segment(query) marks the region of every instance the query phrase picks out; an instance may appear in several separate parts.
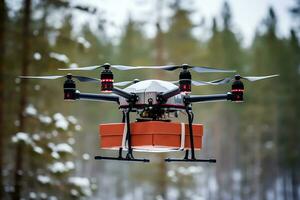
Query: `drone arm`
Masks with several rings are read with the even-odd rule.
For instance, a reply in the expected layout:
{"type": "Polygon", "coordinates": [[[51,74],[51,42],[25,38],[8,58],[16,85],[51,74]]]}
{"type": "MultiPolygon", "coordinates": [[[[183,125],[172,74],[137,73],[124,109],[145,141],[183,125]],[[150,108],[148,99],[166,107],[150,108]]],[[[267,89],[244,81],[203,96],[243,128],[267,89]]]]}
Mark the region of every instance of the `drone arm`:
{"type": "Polygon", "coordinates": [[[166,102],[169,98],[174,96],[180,93],[181,92],[179,88],[174,88],[176,89],[173,89],[163,93],[160,93],[157,97],[157,101],[161,103],[162,103],[166,102]]]}
{"type": "Polygon", "coordinates": [[[184,101],[186,104],[193,103],[204,102],[217,101],[221,101],[232,100],[232,95],[230,92],[226,94],[222,94],[206,95],[202,95],[186,96],[184,97],[184,101]]]}
{"type": "Polygon", "coordinates": [[[78,91],[76,91],[76,99],[83,100],[88,100],[99,101],[116,102],[118,103],[119,101],[119,97],[114,95],[97,94],[87,93],[81,93],[78,91]]]}
{"type": "Polygon", "coordinates": [[[132,93],[129,93],[119,88],[113,87],[112,92],[128,100],[128,101],[135,102],[137,101],[137,97],[136,94],[132,93]]]}

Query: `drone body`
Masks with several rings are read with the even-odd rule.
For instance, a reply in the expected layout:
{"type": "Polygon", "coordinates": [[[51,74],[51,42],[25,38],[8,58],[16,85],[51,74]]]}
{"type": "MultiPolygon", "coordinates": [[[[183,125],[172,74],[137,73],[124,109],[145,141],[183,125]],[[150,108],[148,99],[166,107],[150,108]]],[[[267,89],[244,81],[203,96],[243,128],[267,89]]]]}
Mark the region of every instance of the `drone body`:
{"type": "MultiPolygon", "coordinates": [[[[30,78],[49,79],[66,78],[64,85],[64,97],[65,101],[85,100],[104,101],[117,103],[123,114],[122,127],[122,142],[118,142],[119,153],[118,157],[110,157],[96,156],[95,159],[106,160],[113,160],[134,161],[149,162],[149,159],[135,159],[132,152],[137,149],[136,141],[132,142],[133,137],[138,129],[139,134],[149,130],[154,134],[149,138],[154,138],[157,131],[166,127],[176,126],[178,129],[172,129],[175,133],[179,128],[181,131],[180,137],[174,140],[180,139],[181,146],[176,150],[180,151],[185,150],[185,155],[183,159],[166,159],[167,162],[175,161],[182,162],[216,162],[216,159],[196,159],[194,150],[199,149],[199,131],[193,129],[198,125],[193,125],[193,120],[192,103],[215,101],[222,101],[243,102],[244,85],[241,79],[253,81],[274,77],[279,75],[251,77],[241,77],[239,74],[232,78],[226,78],[209,82],[192,80],[190,69],[198,73],[211,72],[235,72],[231,70],[225,70],[199,66],[191,66],[186,64],[180,65],[158,66],[139,66],[135,67],[131,66],[115,65],[106,64],[102,65],[71,69],[60,69],[63,70],[77,70],[82,71],[99,69],[103,68],[99,79],[80,76],[73,76],[69,74],[65,76],[42,76],[38,77],[34,76],[20,77],[23,78],[30,78]],[[113,73],[110,68],[121,70],[156,69],[171,71],[178,69],[182,69],[179,75],[179,81],[146,80],[142,81],[135,80],[115,83],[113,73]],[[230,92],[222,94],[200,95],[191,95],[191,86],[216,85],[232,83],[230,92]],[[95,82],[101,85],[101,90],[104,94],[80,93],[76,88],[76,84],[73,78],[83,82],[95,82]],[[173,123],[171,118],[178,117],[178,112],[186,112],[188,119],[188,124],[181,123],[181,129],[177,125],[173,123]],[[130,122],[130,112],[136,112],[139,116],[134,123],[130,122]],[[123,150],[128,150],[125,158],[122,154],[123,150]],[[126,86],[131,85],[122,89],[115,86],[126,86]],[[188,142],[188,146],[183,145],[188,142]],[[139,129],[134,127],[143,127],[139,129]]],[[[108,129],[108,135],[112,135],[110,132],[117,128],[120,133],[120,126],[115,124],[108,124],[113,129],[108,129]]],[[[164,142],[170,138],[164,136],[155,143],[159,144],[169,144],[164,142]]],[[[153,150],[166,149],[167,145],[162,148],[158,144],[158,148],[153,150]]],[[[151,145],[154,142],[148,141],[146,143],[151,145]]],[[[110,149],[115,149],[115,145],[110,149]]]]}

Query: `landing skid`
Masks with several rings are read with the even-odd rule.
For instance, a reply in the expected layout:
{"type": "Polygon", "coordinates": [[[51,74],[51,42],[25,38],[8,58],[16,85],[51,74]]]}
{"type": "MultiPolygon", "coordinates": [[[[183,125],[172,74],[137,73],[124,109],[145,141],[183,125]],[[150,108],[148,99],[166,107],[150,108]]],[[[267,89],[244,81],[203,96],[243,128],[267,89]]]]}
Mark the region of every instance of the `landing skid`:
{"type": "Polygon", "coordinates": [[[165,162],[205,162],[212,163],[216,163],[216,159],[176,159],[169,158],[165,159],[165,162]]]}
{"type": "Polygon", "coordinates": [[[95,156],[95,159],[98,160],[111,160],[126,161],[141,162],[150,162],[150,160],[148,159],[130,158],[122,157],[109,157],[99,156],[95,156]]]}
{"type": "Polygon", "coordinates": [[[119,149],[119,153],[118,157],[113,157],[99,156],[95,156],[95,160],[111,160],[126,161],[143,162],[150,162],[150,160],[149,159],[139,158],[134,158],[132,151],[128,150],[126,157],[124,157],[122,156],[123,148],[121,148],[119,149]]]}

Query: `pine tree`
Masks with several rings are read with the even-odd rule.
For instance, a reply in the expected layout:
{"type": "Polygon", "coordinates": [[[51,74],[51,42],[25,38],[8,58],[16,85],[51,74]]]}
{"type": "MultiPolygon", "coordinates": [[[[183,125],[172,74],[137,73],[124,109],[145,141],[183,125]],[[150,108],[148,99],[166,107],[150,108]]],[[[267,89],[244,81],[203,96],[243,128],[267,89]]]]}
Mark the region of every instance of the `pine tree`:
{"type": "Polygon", "coordinates": [[[197,49],[197,44],[198,42],[192,35],[193,24],[189,18],[191,11],[185,9],[180,6],[178,2],[173,5],[174,12],[174,16],[170,20],[170,27],[165,37],[166,39],[166,49],[168,53],[167,57],[167,61],[175,64],[192,63],[197,57],[195,53],[197,49]]]}

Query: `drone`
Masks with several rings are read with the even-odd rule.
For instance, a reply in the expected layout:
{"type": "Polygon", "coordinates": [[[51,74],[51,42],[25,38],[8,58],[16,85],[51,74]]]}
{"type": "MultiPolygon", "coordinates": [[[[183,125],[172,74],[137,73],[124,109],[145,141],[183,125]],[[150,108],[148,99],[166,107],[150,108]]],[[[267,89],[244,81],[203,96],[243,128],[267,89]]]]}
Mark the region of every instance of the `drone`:
{"type": "MultiPolygon", "coordinates": [[[[187,64],[177,65],[155,66],[136,66],[114,65],[105,62],[105,64],[85,67],[58,69],[64,71],[86,71],[101,70],[100,75],[100,79],[74,75],[70,74],[59,76],[20,76],[20,78],[27,78],[46,79],[50,80],[64,78],[65,80],[63,85],[65,101],[87,100],[116,103],[123,115],[121,132],[122,130],[122,144],[118,145],[114,145],[114,149],[118,149],[118,156],[114,157],[100,156],[95,156],[95,160],[115,160],[126,161],[149,162],[149,159],[139,158],[135,158],[133,152],[143,149],[150,150],[147,146],[139,149],[133,143],[137,141],[134,131],[138,129],[134,127],[135,125],[141,127],[142,132],[147,129],[157,129],[169,127],[172,123],[171,118],[177,118],[180,112],[186,113],[188,122],[187,124],[181,123],[181,133],[179,134],[180,148],[172,148],[172,150],[179,151],[185,151],[184,159],[172,158],[166,158],[165,162],[207,162],[214,163],[217,159],[197,159],[194,152],[202,146],[196,147],[199,142],[195,141],[195,131],[193,122],[194,116],[192,109],[192,104],[219,101],[243,102],[244,87],[243,80],[252,82],[264,79],[275,77],[280,75],[256,76],[245,76],[237,75],[213,81],[200,81],[192,80],[191,70],[200,73],[233,73],[237,71],[231,70],[220,69],[203,66],[192,66],[187,64]],[[112,69],[125,71],[138,70],[159,70],[174,71],[180,68],[179,80],[175,81],[167,81],[154,79],[141,81],[137,79],[129,81],[115,82],[112,69]],[[231,84],[231,91],[223,94],[197,95],[191,95],[191,86],[218,85],[224,84],[231,84]],[[74,78],[81,82],[94,82],[100,85],[102,94],[88,93],[82,93],[76,89],[76,84],[74,78]],[[130,120],[130,113],[137,113],[138,118],[133,124],[130,120]],[[126,157],[123,157],[123,151],[127,151],[126,157]],[[126,87],[122,89],[118,87],[126,87]],[[184,134],[187,130],[187,135],[184,134]]],[[[163,139],[157,139],[158,143],[168,139],[165,137],[160,137],[163,139]]],[[[116,124],[109,124],[109,126],[119,130],[116,124]]],[[[160,146],[156,149],[160,150],[162,146],[160,146]]],[[[166,148],[161,149],[166,150],[166,148]]]]}

